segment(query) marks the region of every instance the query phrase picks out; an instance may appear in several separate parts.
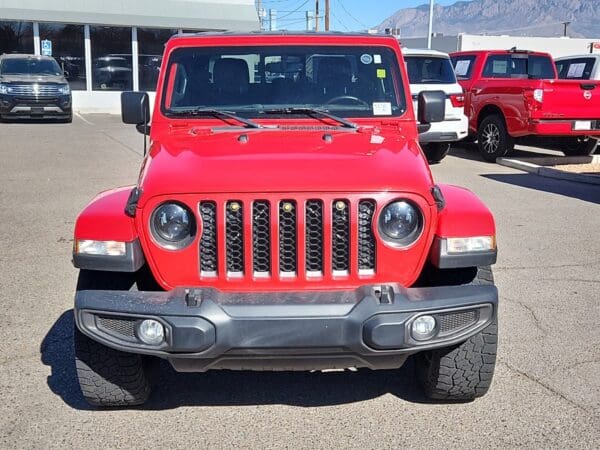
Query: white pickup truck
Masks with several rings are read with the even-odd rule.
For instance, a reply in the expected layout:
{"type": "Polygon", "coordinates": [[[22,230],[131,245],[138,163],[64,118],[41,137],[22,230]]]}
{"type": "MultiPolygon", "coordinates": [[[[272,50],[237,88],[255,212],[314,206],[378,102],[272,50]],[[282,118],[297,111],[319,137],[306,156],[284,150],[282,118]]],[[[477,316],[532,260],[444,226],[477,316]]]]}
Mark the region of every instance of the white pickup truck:
{"type": "Polygon", "coordinates": [[[428,132],[420,134],[419,142],[427,158],[430,163],[438,163],[444,158],[450,149],[451,142],[458,141],[466,137],[468,133],[468,119],[464,112],[464,100],[463,89],[458,83],[450,58],[448,54],[433,50],[413,49],[405,48],[404,51],[413,102],[416,110],[418,96],[421,91],[443,91],[446,95],[445,121],[432,124],[428,132]]]}
{"type": "Polygon", "coordinates": [[[563,79],[584,80],[600,80],[600,54],[584,54],[558,58],[555,61],[559,78],[563,79]]]}

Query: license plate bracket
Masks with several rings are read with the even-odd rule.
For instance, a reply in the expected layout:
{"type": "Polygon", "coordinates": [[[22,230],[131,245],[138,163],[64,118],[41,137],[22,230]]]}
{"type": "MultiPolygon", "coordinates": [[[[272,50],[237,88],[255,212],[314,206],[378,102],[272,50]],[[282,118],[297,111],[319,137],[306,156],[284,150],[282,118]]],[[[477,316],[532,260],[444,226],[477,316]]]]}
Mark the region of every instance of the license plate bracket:
{"type": "Polygon", "coordinates": [[[593,129],[591,120],[578,120],[573,122],[572,129],[575,131],[589,131],[593,129]]]}

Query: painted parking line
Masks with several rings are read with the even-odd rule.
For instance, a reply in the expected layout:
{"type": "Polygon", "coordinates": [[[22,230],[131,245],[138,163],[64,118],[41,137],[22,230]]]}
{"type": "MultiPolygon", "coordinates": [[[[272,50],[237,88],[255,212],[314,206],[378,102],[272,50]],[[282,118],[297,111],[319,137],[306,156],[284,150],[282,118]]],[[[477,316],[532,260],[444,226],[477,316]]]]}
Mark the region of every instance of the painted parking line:
{"type": "Polygon", "coordinates": [[[74,113],[75,115],[76,116],[84,122],[89,125],[94,125],[94,124],[86,119],[81,115],[78,113],[74,113]]]}

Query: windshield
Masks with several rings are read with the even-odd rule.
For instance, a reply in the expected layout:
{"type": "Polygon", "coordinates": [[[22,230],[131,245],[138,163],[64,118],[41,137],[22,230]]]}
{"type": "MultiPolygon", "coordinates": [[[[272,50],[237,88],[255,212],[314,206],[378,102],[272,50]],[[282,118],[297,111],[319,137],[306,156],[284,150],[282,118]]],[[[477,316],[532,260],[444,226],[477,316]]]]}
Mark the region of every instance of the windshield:
{"type": "Polygon", "coordinates": [[[396,55],[392,50],[384,47],[342,46],[278,46],[266,47],[182,48],[174,51],[170,58],[163,87],[162,112],[173,117],[185,117],[185,112],[200,108],[224,109],[246,117],[258,117],[278,109],[301,113],[299,108],[309,108],[327,111],[342,117],[398,116],[405,112],[406,106],[396,55]]]}
{"type": "Polygon", "coordinates": [[[95,66],[98,68],[105,68],[114,67],[125,68],[129,68],[127,62],[124,58],[103,58],[105,59],[100,59],[95,62],[95,66]]]}
{"type": "Polygon", "coordinates": [[[41,59],[31,57],[33,58],[8,58],[1,62],[0,69],[0,73],[5,75],[10,74],[20,75],[24,74],[43,75],[63,75],[62,70],[56,61],[52,59],[41,59]]]}
{"type": "Polygon", "coordinates": [[[421,56],[408,56],[405,57],[409,79],[411,84],[452,84],[456,83],[456,77],[450,59],[441,57],[421,56]]]}

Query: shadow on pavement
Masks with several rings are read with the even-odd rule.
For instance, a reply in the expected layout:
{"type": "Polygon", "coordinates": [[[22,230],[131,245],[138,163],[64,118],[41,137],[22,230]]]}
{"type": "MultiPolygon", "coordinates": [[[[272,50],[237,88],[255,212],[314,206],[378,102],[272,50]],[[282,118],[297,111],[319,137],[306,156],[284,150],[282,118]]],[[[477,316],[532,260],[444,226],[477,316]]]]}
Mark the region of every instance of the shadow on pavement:
{"type": "MultiPolygon", "coordinates": [[[[449,156],[453,156],[459,158],[469,160],[478,161],[490,164],[496,164],[485,161],[479,152],[477,144],[475,143],[458,142],[453,145],[449,153],[449,156]]],[[[536,158],[547,156],[554,156],[563,157],[563,153],[554,151],[542,149],[526,150],[518,146],[507,156],[514,159],[529,158],[536,158]]]]}
{"type": "Polygon", "coordinates": [[[544,177],[528,173],[522,173],[518,174],[481,174],[482,177],[499,182],[536,190],[555,194],[573,198],[593,203],[600,204],[600,186],[544,177]]]}
{"type": "MultiPolygon", "coordinates": [[[[429,403],[414,380],[414,367],[410,358],[400,370],[373,371],[365,369],[354,372],[259,372],[237,371],[211,371],[204,373],[176,373],[166,361],[160,361],[160,372],[150,400],[144,405],[135,409],[156,410],[174,409],[183,406],[227,406],[280,404],[307,407],[338,405],[372,399],[389,393],[409,402],[420,403],[429,403]]],[[[40,347],[41,361],[51,367],[51,373],[47,380],[49,388],[70,407],[81,410],[92,410],[97,408],[88,405],[83,398],[79,389],[75,371],[72,338],[72,331],[74,324],[73,309],[63,313],[48,332],[40,347]]]]}

